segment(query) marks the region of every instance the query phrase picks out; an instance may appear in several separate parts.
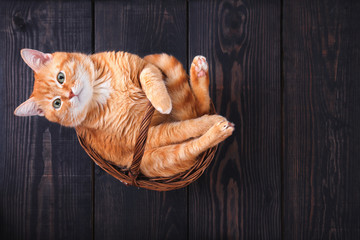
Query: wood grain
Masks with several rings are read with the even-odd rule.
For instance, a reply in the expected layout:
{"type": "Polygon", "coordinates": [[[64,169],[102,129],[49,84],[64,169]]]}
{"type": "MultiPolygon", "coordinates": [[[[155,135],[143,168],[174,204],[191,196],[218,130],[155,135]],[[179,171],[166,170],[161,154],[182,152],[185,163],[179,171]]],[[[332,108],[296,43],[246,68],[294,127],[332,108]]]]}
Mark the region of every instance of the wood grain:
{"type": "Polygon", "coordinates": [[[281,207],[280,148],[280,120],[281,116],[280,99],[280,1],[231,1],[233,0],[189,1],[189,63],[193,57],[200,54],[206,56],[210,66],[211,94],[218,112],[236,124],[236,129],[233,136],[220,145],[216,158],[203,177],[189,187],[189,239],[281,239],[281,218],[280,211],[281,207]]]}
{"type": "Polygon", "coordinates": [[[360,81],[360,17],[359,13],[360,5],[359,1],[309,1],[297,0],[293,1],[285,1],[284,14],[284,134],[284,239],[360,239],[360,163],[359,159],[360,151],[360,81]]]}
{"type": "Polygon", "coordinates": [[[0,12],[0,116],[0,218],[0,239],[112,239],[344,239],[360,239],[360,124],[360,13],[360,1],[284,0],[281,17],[281,0],[241,0],[105,1],[78,0],[74,1],[2,1],[0,12]],[[210,65],[211,95],[218,112],[236,124],[234,135],[221,144],[213,163],[201,178],[186,189],[162,193],[127,187],[96,167],[94,177],[94,192],[92,196],[92,180],[91,161],[80,147],[72,129],[59,126],[39,117],[21,118],[13,116],[13,110],[31,94],[33,83],[32,71],[22,62],[19,52],[24,47],[48,51],[78,51],[88,53],[109,50],[123,50],[143,55],[158,52],[168,52],[189,65],[195,55],[205,55],[210,65]],[[283,66],[283,80],[279,67],[283,66]],[[282,35],[283,49],[279,44],[282,35]]]}
{"type": "MultiPolygon", "coordinates": [[[[186,189],[162,193],[128,187],[105,173],[100,169],[96,167],[95,182],[95,239],[186,239],[187,229],[187,194],[186,189]]],[[[174,1],[128,1],[119,2],[101,1],[95,1],[95,52],[110,50],[119,50],[131,52],[142,56],[152,53],[166,52],[172,54],[184,63],[186,59],[186,8],[185,1],[178,0],[174,1]]]]}
{"type": "Polygon", "coordinates": [[[0,150],[0,239],[79,239],[79,235],[84,239],[91,239],[91,163],[78,144],[74,131],[49,122],[43,118],[36,117],[26,118],[14,117],[13,112],[17,105],[28,98],[32,90],[33,82],[32,72],[22,61],[20,55],[20,48],[33,48],[49,52],[61,50],[68,51],[91,51],[91,2],[85,1],[60,3],[56,2],[13,2],[9,1],[1,3],[0,14],[0,40],[1,44],[0,53],[0,121],[1,127],[0,141],[1,145],[0,150]]]}

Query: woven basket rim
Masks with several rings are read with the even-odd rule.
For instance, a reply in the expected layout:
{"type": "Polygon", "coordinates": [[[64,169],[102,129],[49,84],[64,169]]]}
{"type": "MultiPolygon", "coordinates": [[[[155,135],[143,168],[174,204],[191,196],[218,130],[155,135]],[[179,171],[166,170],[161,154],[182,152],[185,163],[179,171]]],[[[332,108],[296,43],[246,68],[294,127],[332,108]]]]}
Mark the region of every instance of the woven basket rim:
{"type": "MultiPolygon", "coordinates": [[[[217,148],[217,146],[210,148],[198,156],[198,159],[194,166],[188,170],[170,177],[156,177],[150,178],[145,176],[140,173],[140,165],[146,144],[147,134],[154,111],[153,106],[149,102],[140,126],[134,153],[134,158],[131,167],[128,169],[122,169],[112,164],[103,158],[92,148],[88,145],[83,137],[76,131],[79,142],[85,151],[96,164],[106,172],[126,185],[130,185],[151,190],[162,191],[167,191],[182,188],[187,186],[199,178],[210,164],[214,158],[217,148]]],[[[211,114],[217,113],[213,104],[211,101],[211,114]]]]}

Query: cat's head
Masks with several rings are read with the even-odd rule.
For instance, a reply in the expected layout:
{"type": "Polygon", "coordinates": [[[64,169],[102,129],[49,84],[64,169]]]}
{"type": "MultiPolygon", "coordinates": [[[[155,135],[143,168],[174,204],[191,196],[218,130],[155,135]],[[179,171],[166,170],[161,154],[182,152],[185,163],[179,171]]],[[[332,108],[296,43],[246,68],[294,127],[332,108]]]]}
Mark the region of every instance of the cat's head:
{"type": "Polygon", "coordinates": [[[16,108],[14,114],[18,116],[33,116],[35,115],[44,116],[49,120],[65,126],[70,126],[74,127],[80,124],[85,118],[92,98],[93,92],[92,84],[94,76],[94,67],[92,61],[87,55],[76,53],[56,52],[52,54],[44,53],[36,50],[28,49],[22,49],[21,55],[26,64],[34,71],[35,80],[32,94],[29,99],[16,108]]]}

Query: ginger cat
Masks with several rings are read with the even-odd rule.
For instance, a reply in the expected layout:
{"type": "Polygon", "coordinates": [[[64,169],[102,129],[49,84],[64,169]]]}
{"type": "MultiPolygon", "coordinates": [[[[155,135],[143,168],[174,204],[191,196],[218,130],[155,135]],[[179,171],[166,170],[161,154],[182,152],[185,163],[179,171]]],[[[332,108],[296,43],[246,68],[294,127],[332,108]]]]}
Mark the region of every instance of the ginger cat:
{"type": "Polygon", "coordinates": [[[22,49],[21,55],[26,64],[34,71],[35,79],[33,91],[29,99],[16,108],[14,114],[18,116],[45,116],[49,121],[56,122],[64,126],[75,127],[78,133],[85,138],[86,142],[105,159],[115,165],[127,168],[131,165],[137,133],[148,102],[149,100],[156,110],[149,129],[145,152],[140,167],[142,174],[149,177],[162,177],[171,176],[189,169],[195,163],[197,156],[209,148],[216,145],[231,135],[235,126],[220,115],[207,115],[210,103],[208,65],[205,58],[201,56],[194,57],[190,71],[190,81],[181,63],[175,58],[166,54],[157,54],[147,56],[143,59],[136,55],[124,52],[106,52],[89,55],[78,53],[57,52],[50,54],[28,49],[22,49]]]}

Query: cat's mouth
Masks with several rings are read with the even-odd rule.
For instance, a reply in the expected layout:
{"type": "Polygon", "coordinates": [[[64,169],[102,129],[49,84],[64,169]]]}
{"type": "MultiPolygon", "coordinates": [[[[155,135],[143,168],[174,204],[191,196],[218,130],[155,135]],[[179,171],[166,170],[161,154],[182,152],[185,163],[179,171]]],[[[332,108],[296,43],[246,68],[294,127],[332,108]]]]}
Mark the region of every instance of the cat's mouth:
{"type": "Polygon", "coordinates": [[[80,102],[80,97],[83,91],[83,88],[81,88],[79,92],[78,90],[78,94],[77,92],[76,96],[80,102]]]}
{"type": "Polygon", "coordinates": [[[87,85],[85,84],[78,84],[72,88],[73,96],[70,100],[70,101],[72,105],[75,109],[77,111],[82,111],[89,103],[91,98],[91,94],[87,85]]]}
{"type": "Polygon", "coordinates": [[[72,89],[72,91],[71,91],[69,96],[70,100],[72,103],[77,105],[81,104],[82,98],[81,100],[82,96],[81,98],[83,92],[83,88],[79,89],[81,90],[77,89],[72,89]]]}

